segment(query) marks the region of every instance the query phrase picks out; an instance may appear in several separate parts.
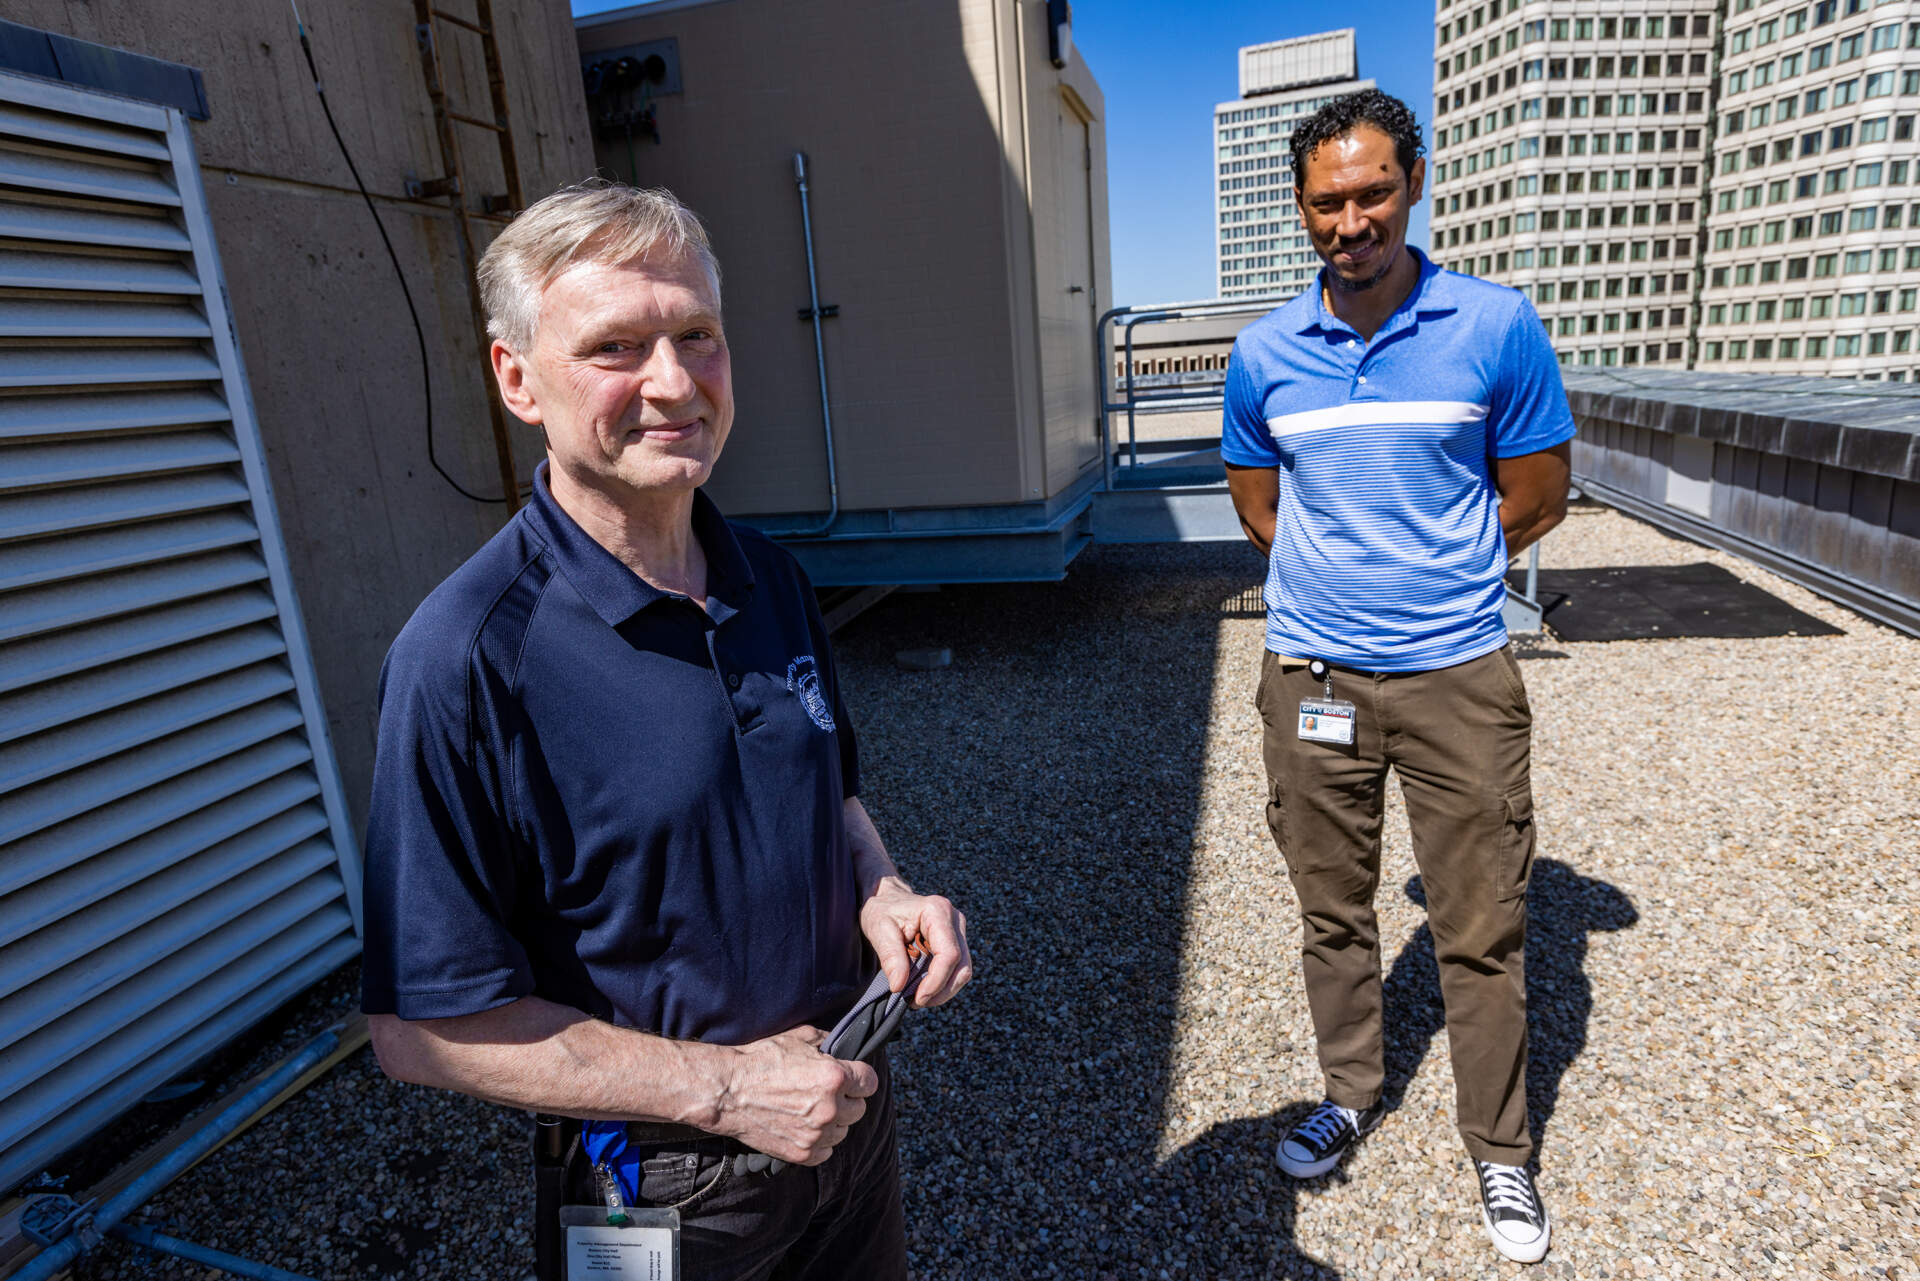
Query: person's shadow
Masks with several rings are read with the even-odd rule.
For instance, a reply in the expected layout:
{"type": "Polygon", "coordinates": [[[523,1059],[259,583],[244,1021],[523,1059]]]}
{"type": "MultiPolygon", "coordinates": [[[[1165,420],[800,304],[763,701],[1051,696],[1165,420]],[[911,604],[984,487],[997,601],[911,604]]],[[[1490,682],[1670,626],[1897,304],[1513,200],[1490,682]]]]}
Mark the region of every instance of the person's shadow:
{"type": "Polygon", "coordinates": [[[1243,1118],[1216,1124],[1175,1153],[1159,1171],[1158,1183],[1175,1188],[1200,1188],[1199,1207],[1170,1207],[1168,1218],[1178,1220],[1182,1208],[1192,1209],[1212,1225],[1190,1250],[1188,1275],[1221,1281],[1239,1278],[1279,1281],[1341,1281],[1343,1274],[1334,1266],[1305,1254],[1294,1241],[1297,1210],[1301,1197],[1312,1197],[1342,1175],[1337,1171],[1326,1179],[1303,1183],[1289,1178],[1276,1167],[1274,1153],[1281,1139],[1310,1112],[1317,1101],[1293,1103],[1268,1116],[1243,1118]]]}
{"type": "MultiPolygon", "coordinates": [[[[1525,966],[1529,1028],[1528,1101],[1531,1137],[1537,1153],[1556,1107],[1563,1075],[1586,1046],[1593,988],[1584,971],[1589,931],[1616,931],[1637,924],[1638,913],[1627,895],[1609,883],[1582,875],[1558,860],[1536,858],[1530,875],[1525,966]]],[[[1430,927],[1423,923],[1393,963],[1384,985],[1385,1099],[1391,1109],[1398,1107],[1433,1038],[1445,1028],[1444,1014],[1430,927]]],[[[1426,901],[1417,875],[1404,886],[1407,897],[1424,907],[1426,901]]]]}

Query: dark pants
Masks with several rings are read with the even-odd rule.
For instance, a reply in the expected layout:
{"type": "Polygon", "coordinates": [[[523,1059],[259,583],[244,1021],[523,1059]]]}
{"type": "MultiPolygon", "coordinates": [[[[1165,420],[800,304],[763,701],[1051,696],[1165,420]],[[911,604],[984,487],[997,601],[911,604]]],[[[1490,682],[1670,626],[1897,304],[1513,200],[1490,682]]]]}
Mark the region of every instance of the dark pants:
{"type": "MultiPolygon", "coordinates": [[[[734,1173],[733,1158],[744,1149],[732,1140],[714,1137],[635,1143],[643,1162],[639,1205],[677,1208],[681,1219],[681,1276],[686,1281],[894,1281],[906,1276],[906,1252],[889,1069],[882,1053],[875,1062],[881,1082],[864,1115],[824,1164],[812,1167],[788,1166],[776,1174],[734,1173]]],[[[570,1204],[599,1204],[584,1157],[570,1161],[570,1204]]]]}
{"type": "Polygon", "coordinates": [[[1478,1159],[1522,1165],[1532,1156],[1525,1092],[1527,1036],[1524,978],[1525,894],[1535,846],[1529,768],[1531,715],[1517,663],[1507,648],[1453,667],[1421,673],[1381,674],[1334,669],[1333,696],[1356,704],[1355,743],[1341,746],[1298,738],[1299,703],[1323,697],[1324,687],[1299,666],[1265,653],[1256,698],[1265,725],[1264,753],[1270,788],[1267,817],[1301,907],[1303,973],[1329,1099],[1358,1110],[1379,1101],[1384,1082],[1381,961],[1374,909],[1387,771],[1399,774],[1429,916],[1444,1001],[1456,1092],[1456,1122],[1468,1151],[1478,1159]]]}

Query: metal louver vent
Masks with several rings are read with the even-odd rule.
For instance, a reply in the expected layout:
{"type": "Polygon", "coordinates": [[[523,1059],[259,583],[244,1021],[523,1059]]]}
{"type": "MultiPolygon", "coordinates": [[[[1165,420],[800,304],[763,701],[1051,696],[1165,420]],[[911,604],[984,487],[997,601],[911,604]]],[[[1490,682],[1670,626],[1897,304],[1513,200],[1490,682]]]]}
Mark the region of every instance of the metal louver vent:
{"type": "Polygon", "coordinates": [[[0,1194],[13,1187],[180,1071],[357,953],[360,874],[229,318],[188,124],[180,112],[0,72],[0,1194]]]}

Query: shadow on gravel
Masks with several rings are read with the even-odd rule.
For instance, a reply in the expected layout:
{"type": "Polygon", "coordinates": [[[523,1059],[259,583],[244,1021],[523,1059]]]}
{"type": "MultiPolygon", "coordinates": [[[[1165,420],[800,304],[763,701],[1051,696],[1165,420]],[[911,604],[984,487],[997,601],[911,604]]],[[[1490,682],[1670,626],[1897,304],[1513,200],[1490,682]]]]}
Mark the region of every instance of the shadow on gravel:
{"type": "Polygon", "coordinates": [[[1301,1101],[1266,1117],[1244,1118],[1215,1125],[1181,1149],[1162,1167],[1161,1178],[1197,1189],[1201,1216],[1213,1224],[1201,1237],[1190,1275],[1207,1279],[1264,1278],[1288,1281],[1339,1281],[1344,1276],[1336,1267],[1303,1253],[1293,1240],[1300,1198],[1343,1183],[1348,1176],[1340,1170],[1305,1185],[1286,1176],[1275,1168],[1274,1153],[1281,1138],[1312,1111],[1313,1102],[1301,1101]]]}
{"type": "Polygon", "coordinates": [[[892,1056],[902,1087],[901,1153],[914,1277],[1148,1278],[1185,1263],[1185,1277],[1332,1275],[1291,1268],[1292,1192],[1270,1192],[1271,1140],[1254,1130],[1210,1137],[1165,1168],[1156,1168],[1190,873],[1220,621],[1239,609],[1261,566],[1242,546],[1089,548],[1062,584],[967,586],[890,597],[835,637],[843,684],[860,739],[865,799],[907,876],[918,886],[950,895],[968,915],[978,963],[976,984],[953,1007],[910,1019],[892,1056]],[[927,674],[896,669],[895,651],[930,646],[952,649],[952,667],[927,674]]]}
{"type": "MultiPolygon", "coordinates": [[[[1586,1045],[1593,990],[1584,972],[1589,932],[1625,930],[1638,922],[1638,913],[1628,897],[1613,884],[1582,875],[1561,861],[1536,858],[1529,883],[1526,976],[1529,1023],[1528,1100],[1532,1141],[1538,1153],[1556,1107],[1563,1077],[1586,1045]]],[[[1384,983],[1386,1080],[1385,1098],[1391,1108],[1397,1108],[1432,1041],[1445,1027],[1431,929],[1423,923],[1395,960],[1384,983]]],[[[1424,895],[1417,875],[1404,886],[1409,899],[1425,907],[1424,895]]]]}

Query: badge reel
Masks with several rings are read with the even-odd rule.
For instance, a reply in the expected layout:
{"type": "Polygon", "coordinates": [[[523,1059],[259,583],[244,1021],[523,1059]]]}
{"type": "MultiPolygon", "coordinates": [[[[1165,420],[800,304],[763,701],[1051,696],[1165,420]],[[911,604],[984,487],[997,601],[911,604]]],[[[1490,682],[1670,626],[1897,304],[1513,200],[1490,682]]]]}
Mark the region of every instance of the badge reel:
{"type": "Polygon", "coordinates": [[[1303,699],[1299,707],[1298,737],[1302,740],[1348,745],[1353,744],[1356,709],[1352,702],[1333,698],[1330,667],[1323,660],[1314,659],[1308,665],[1309,674],[1324,685],[1324,696],[1321,700],[1303,699]]]}
{"type": "Polygon", "coordinates": [[[629,1207],[620,1193],[618,1181],[603,1165],[595,1169],[604,1205],[562,1205],[560,1219],[565,1240],[565,1281],[680,1281],[680,1215],[674,1208],[629,1207]]]}

